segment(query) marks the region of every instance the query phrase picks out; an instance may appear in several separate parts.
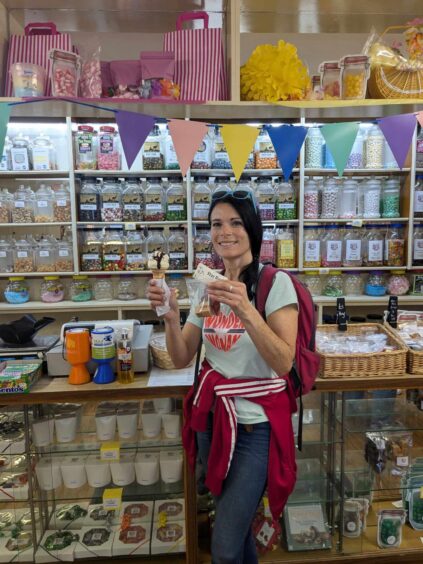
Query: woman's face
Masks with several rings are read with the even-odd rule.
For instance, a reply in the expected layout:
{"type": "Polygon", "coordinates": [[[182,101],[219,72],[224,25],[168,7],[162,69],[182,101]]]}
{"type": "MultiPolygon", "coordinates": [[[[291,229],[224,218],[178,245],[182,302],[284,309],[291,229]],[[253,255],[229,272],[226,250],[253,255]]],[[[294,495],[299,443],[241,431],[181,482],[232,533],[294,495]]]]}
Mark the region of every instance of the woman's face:
{"type": "Polygon", "coordinates": [[[239,214],[231,204],[227,203],[218,203],[212,211],[210,220],[211,224],[211,237],[214,248],[218,255],[227,260],[245,258],[247,262],[251,262],[252,257],[249,238],[239,214]]]}

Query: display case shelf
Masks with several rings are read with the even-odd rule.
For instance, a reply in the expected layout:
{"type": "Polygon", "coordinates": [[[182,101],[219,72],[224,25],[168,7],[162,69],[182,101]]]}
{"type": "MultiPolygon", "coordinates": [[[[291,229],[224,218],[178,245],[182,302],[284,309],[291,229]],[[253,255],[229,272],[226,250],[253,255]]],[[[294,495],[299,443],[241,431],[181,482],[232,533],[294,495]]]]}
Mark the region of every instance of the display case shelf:
{"type": "Polygon", "coordinates": [[[73,225],[72,222],[33,222],[29,223],[0,223],[0,229],[4,227],[7,228],[16,228],[25,227],[29,228],[36,227],[62,227],[69,226],[73,225]]]}
{"type": "Polygon", "coordinates": [[[363,224],[369,224],[378,223],[382,224],[399,223],[409,223],[409,217],[398,217],[396,218],[364,218],[344,219],[340,218],[322,219],[304,219],[304,225],[323,224],[335,224],[337,223],[351,225],[355,225],[356,227],[360,227],[356,222],[360,222],[363,224]]]}
{"type": "Polygon", "coordinates": [[[0,171],[0,178],[14,178],[22,180],[29,179],[33,180],[36,179],[41,179],[45,178],[49,180],[53,180],[55,176],[60,177],[58,180],[65,180],[61,177],[65,177],[70,174],[70,170],[54,170],[42,171],[31,170],[27,171],[0,171]]]}
{"type": "Polygon", "coordinates": [[[189,221],[185,220],[180,220],[178,221],[158,221],[122,222],[77,222],[77,227],[95,227],[114,228],[121,227],[123,230],[128,224],[142,227],[145,226],[155,227],[153,226],[161,227],[177,225],[187,225],[189,221]]]}
{"type": "Polygon", "coordinates": [[[149,170],[88,170],[90,169],[83,170],[75,169],[74,174],[79,177],[79,176],[94,177],[129,177],[133,176],[146,177],[166,177],[170,176],[181,175],[181,171],[178,169],[171,169],[149,170]]]}
{"type": "MultiPolygon", "coordinates": [[[[16,272],[8,273],[0,273],[0,278],[17,277],[17,276],[22,277],[26,277],[31,278],[49,276],[71,276],[77,274],[77,271],[58,272],[52,271],[54,272],[34,272],[14,273],[16,272]]],[[[16,307],[15,305],[12,307],[16,307]]]]}
{"type": "MultiPolygon", "coordinates": [[[[368,169],[364,168],[358,169],[344,169],[343,176],[352,176],[356,175],[363,176],[373,176],[371,175],[386,176],[392,174],[408,174],[411,170],[408,166],[401,169],[397,168],[368,169]]],[[[305,168],[304,171],[305,175],[318,175],[333,174],[337,176],[338,174],[336,169],[318,168],[305,168]]]]}
{"type": "MultiPolygon", "coordinates": [[[[20,311],[44,311],[50,307],[56,311],[73,311],[77,308],[82,311],[99,310],[107,311],[108,310],[151,310],[150,302],[146,299],[137,299],[128,301],[120,300],[101,301],[91,300],[84,302],[76,302],[69,300],[65,300],[61,302],[50,304],[40,301],[31,301],[21,304],[8,304],[0,301],[0,313],[14,313],[20,311]]],[[[181,309],[189,309],[190,305],[189,300],[185,299],[178,302],[181,309]]]]}

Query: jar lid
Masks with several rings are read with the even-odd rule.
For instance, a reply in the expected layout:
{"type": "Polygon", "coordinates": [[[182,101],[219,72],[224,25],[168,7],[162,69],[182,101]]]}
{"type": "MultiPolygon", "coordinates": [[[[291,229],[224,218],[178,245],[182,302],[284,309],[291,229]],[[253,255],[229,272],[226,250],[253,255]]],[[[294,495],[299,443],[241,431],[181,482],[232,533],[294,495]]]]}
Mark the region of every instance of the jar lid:
{"type": "Polygon", "coordinates": [[[115,132],[115,128],[112,126],[101,126],[100,129],[101,132],[108,132],[113,133],[115,132]]]}
{"type": "Polygon", "coordinates": [[[73,275],[73,279],[76,280],[85,280],[89,277],[85,275],[73,275]]]}
{"type": "Polygon", "coordinates": [[[346,65],[346,64],[350,65],[359,64],[368,64],[369,58],[368,56],[364,55],[353,55],[349,56],[346,56],[341,59],[341,65],[346,65]]]}
{"type": "Polygon", "coordinates": [[[375,270],[370,272],[369,271],[369,275],[383,275],[384,273],[383,271],[375,270]]]}
{"type": "Polygon", "coordinates": [[[320,275],[319,271],[313,270],[307,270],[306,272],[305,270],[305,275],[320,275]]]}
{"type": "Polygon", "coordinates": [[[45,275],[44,280],[49,281],[58,280],[59,278],[59,276],[46,276],[45,275]]]}
{"type": "Polygon", "coordinates": [[[396,275],[405,275],[405,270],[393,270],[392,269],[391,274],[396,275]]]}
{"type": "Polygon", "coordinates": [[[197,183],[208,183],[209,179],[209,177],[205,176],[194,176],[193,180],[197,183]]]}
{"type": "Polygon", "coordinates": [[[355,270],[350,270],[352,271],[347,271],[346,276],[347,274],[347,276],[352,274],[357,275],[361,275],[361,271],[355,270]]]}
{"type": "Polygon", "coordinates": [[[329,275],[340,275],[343,273],[339,270],[330,270],[329,275]]]}
{"type": "Polygon", "coordinates": [[[94,132],[94,128],[92,126],[84,125],[79,125],[78,127],[78,131],[93,132],[94,132]]]}
{"type": "Polygon", "coordinates": [[[340,69],[340,65],[338,61],[327,61],[322,63],[321,63],[320,67],[321,69],[321,73],[322,71],[333,70],[338,70],[340,69]]]}
{"type": "Polygon", "coordinates": [[[391,227],[399,228],[403,228],[404,226],[404,224],[400,223],[393,223],[392,222],[391,227]]]}
{"type": "Polygon", "coordinates": [[[24,277],[18,276],[14,277],[9,277],[9,281],[23,281],[24,279],[24,277]]]}
{"type": "Polygon", "coordinates": [[[111,275],[105,274],[101,275],[97,275],[96,278],[97,279],[107,279],[111,278],[111,275]]]}

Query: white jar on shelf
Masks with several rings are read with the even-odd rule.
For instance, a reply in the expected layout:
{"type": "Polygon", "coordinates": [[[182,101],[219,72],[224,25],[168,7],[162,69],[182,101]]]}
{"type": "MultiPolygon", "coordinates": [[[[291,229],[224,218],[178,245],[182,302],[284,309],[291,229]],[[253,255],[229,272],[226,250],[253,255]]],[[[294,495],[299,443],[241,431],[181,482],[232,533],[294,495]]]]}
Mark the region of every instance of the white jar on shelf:
{"type": "Polygon", "coordinates": [[[377,125],[373,125],[368,131],[365,143],[365,159],[366,161],[365,168],[370,169],[379,169],[383,168],[384,164],[384,153],[385,139],[380,129],[377,125]]]}
{"type": "Polygon", "coordinates": [[[375,178],[370,178],[365,184],[363,188],[364,190],[364,202],[363,217],[368,219],[375,218],[380,218],[381,187],[381,181],[375,178]]]}

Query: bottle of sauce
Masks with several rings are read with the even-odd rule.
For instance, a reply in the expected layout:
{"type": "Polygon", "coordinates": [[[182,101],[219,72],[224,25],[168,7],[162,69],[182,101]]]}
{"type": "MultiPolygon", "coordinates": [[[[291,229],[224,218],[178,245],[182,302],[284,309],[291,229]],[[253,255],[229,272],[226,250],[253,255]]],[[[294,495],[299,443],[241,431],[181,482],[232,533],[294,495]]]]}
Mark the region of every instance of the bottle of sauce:
{"type": "Polygon", "coordinates": [[[132,351],[132,343],[129,337],[129,332],[127,328],[123,328],[117,345],[117,358],[118,380],[119,383],[126,384],[134,382],[133,356],[132,351]]]}

